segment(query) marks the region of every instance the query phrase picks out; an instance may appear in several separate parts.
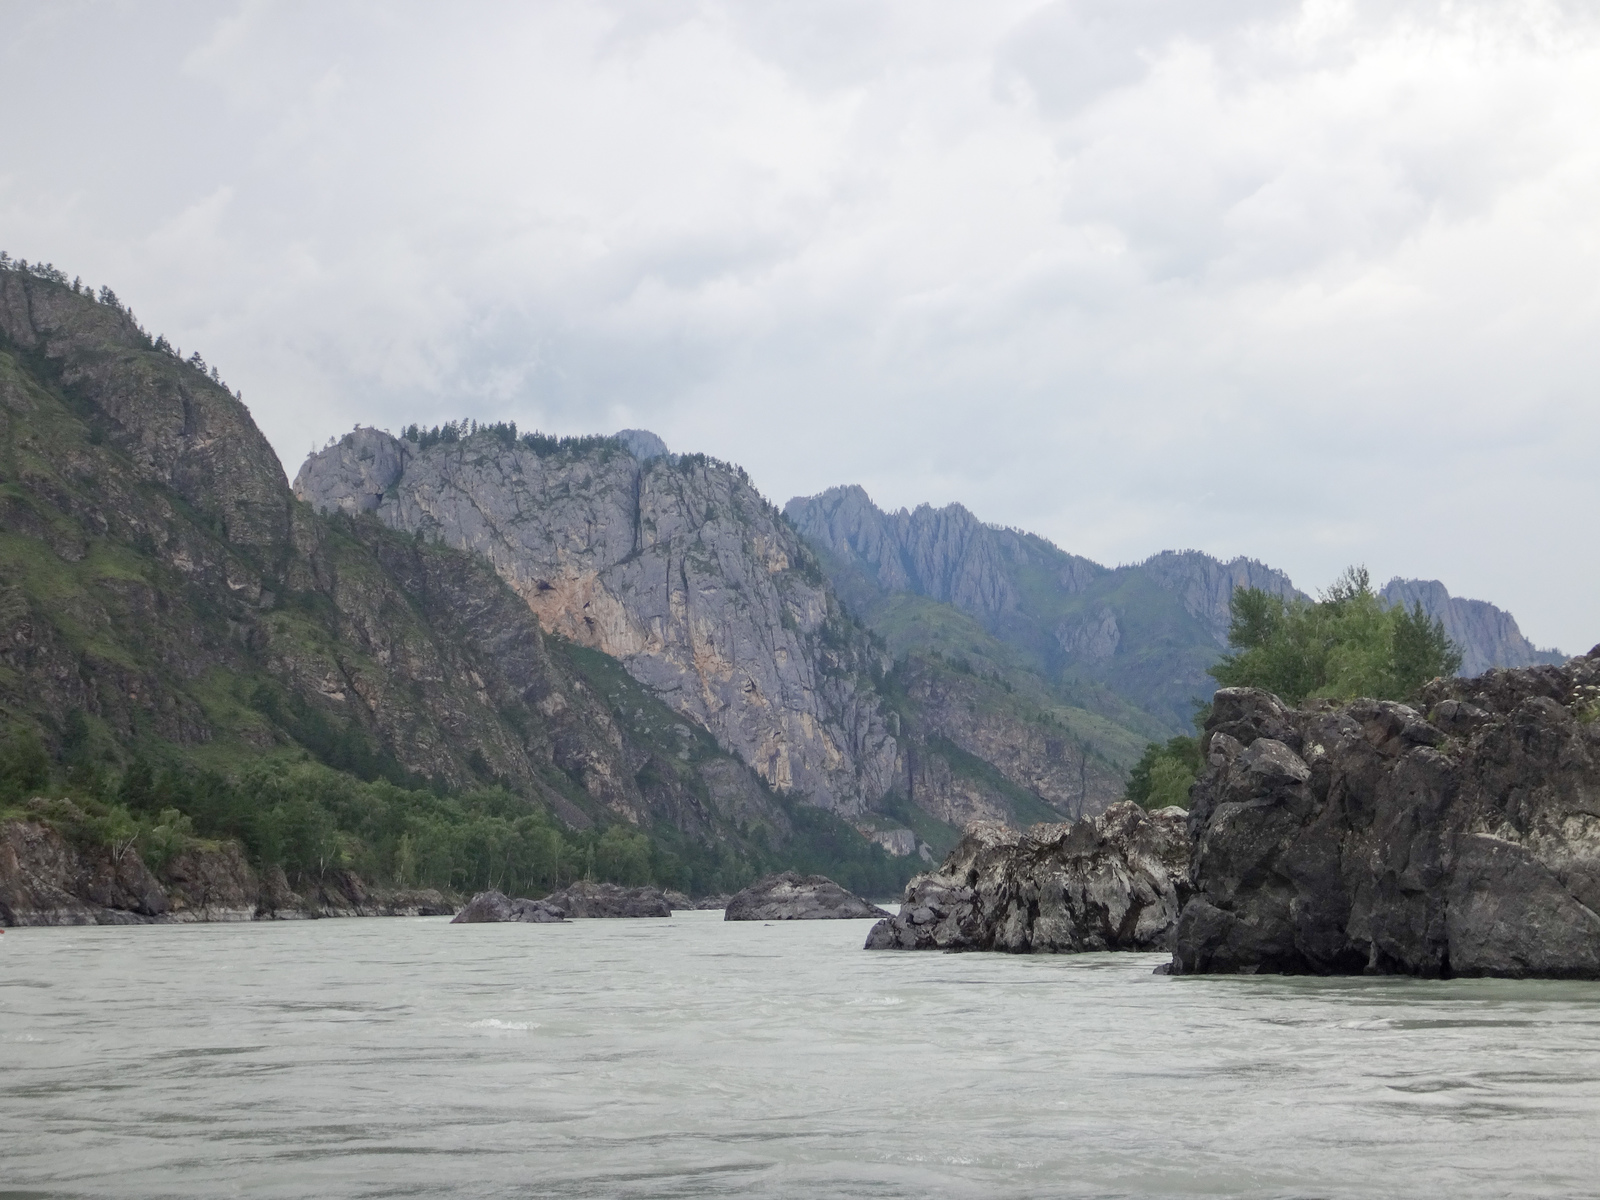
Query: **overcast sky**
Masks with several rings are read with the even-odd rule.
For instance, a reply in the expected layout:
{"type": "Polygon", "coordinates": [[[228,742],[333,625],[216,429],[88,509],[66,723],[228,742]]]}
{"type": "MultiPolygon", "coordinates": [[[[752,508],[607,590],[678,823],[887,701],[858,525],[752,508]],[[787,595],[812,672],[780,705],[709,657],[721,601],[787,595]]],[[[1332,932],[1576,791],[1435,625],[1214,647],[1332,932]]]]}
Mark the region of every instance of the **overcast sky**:
{"type": "Polygon", "coordinates": [[[468,414],[566,434],[646,426],[671,444],[742,463],[773,501],[857,481],[884,507],[953,501],[1112,565],[1185,546],[1264,559],[1313,591],[1354,561],[1508,606],[1535,641],[1581,652],[1600,637],[1600,6],[1589,4],[1170,0],[452,4],[93,4],[0,0],[0,248],[113,287],[148,327],[221,367],[294,473],[309,447],[360,423],[392,428],[468,414]]]}

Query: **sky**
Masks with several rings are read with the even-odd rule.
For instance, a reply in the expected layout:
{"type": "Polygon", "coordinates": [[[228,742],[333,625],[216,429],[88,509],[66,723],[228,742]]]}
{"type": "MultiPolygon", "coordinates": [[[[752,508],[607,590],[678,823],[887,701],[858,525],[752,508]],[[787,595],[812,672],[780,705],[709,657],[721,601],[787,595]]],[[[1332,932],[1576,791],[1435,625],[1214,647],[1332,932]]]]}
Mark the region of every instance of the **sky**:
{"type": "Polygon", "coordinates": [[[566,435],[648,427],[677,449],[739,462],[773,501],[857,482],[884,508],[960,502],[988,522],[1024,528],[1109,565],[1183,547],[1265,560],[1313,592],[1355,562],[1377,578],[1422,577],[1510,609],[1535,642],[1581,653],[1600,639],[1600,7],[1589,3],[1366,0],[743,0],[733,3],[86,3],[1,0],[0,248],[113,288],[147,328],[213,363],[244,398],[292,476],[308,451],[358,424],[394,429],[468,415],[566,435]]]}

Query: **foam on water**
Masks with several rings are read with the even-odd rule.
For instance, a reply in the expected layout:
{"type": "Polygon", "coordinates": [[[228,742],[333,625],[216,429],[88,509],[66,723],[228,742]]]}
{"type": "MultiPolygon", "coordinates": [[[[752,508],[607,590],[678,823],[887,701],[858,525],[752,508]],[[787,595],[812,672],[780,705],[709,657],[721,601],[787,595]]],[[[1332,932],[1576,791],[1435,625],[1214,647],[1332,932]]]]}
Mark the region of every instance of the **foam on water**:
{"type": "Polygon", "coordinates": [[[1593,1194],[1600,1110],[1600,985],[1555,982],[1168,978],[1150,974],[1160,956],[1009,957],[860,951],[868,922],[730,923],[711,911],[658,920],[451,926],[442,918],[9,931],[0,947],[0,1192],[69,1196],[757,1196],[1327,1196],[1593,1194]]]}

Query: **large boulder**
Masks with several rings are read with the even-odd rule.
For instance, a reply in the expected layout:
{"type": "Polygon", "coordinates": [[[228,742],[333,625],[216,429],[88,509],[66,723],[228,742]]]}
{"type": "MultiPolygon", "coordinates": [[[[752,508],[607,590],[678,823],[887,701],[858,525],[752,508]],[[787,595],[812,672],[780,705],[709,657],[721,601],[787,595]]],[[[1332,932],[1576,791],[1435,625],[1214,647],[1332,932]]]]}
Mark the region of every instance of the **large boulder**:
{"type": "Polygon", "coordinates": [[[937,871],[917,876],[908,884],[899,915],[879,922],[868,934],[867,949],[997,950],[1011,952],[1066,952],[1167,949],[1187,886],[1189,854],[1184,812],[1176,807],[1149,813],[1123,800],[1092,820],[1069,824],[1041,825],[1023,833],[992,822],[972,826],[937,871]]]}
{"type": "Polygon", "coordinates": [[[534,923],[555,923],[565,920],[564,910],[546,901],[537,901],[523,898],[513,899],[496,890],[477,893],[454,917],[451,923],[490,923],[519,921],[534,923]]]}
{"type": "Polygon", "coordinates": [[[724,918],[728,921],[769,921],[827,919],[857,919],[887,916],[885,911],[854,895],[832,880],[820,875],[803,876],[790,871],[765,877],[727,899],[724,918]]]}
{"type": "Polygon", "coordinates": [[[614,884],[580,881],[547,897],[546,902],[563,910],[568,917],[591,918],[623,918],[670,917],[673,908],[661,889],[650,887],[626,887],[614,884]]]}
{"type": "Polygon", "coordinates": [[[1193,893],[1181,913],[1174,946],[1173,973],[1253,972],[1600,978],[1600,651],[1564,665],[1492,671],[1476,679],[1438,680],[1424,688],[1417,707],[1370,700],[1292,710],[1261,690],[1219,690],[1202,743],[1208,765],[1192,791],[1193,893]]]}

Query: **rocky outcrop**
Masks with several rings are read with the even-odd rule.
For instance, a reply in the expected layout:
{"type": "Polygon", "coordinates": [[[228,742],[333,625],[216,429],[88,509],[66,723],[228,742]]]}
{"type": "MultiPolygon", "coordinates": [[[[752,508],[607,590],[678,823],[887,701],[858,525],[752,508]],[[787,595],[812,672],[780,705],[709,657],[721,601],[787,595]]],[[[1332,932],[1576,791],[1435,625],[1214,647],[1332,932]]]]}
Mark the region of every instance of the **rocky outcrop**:
{"type": "Polygon", "coordinates": [[[1524,635],[1511,614],[1488,602],[1452,596],[1440,581],[1390,579],[1379,594],[1388,604],[1409,607],[1420,603],[1425,613],[1441,621],[1447,635],[1464,654],[1460,674],[1472,677],[1494,668],[1511,668],[1545,664],[1558,666],[1567,658],[1557,651],[1539,649],[1524,635]]]}
{"type": "Polygon", "coordinates": [[[457,908],[435,889],[386,888],[370,886],[352,871],[335,869],[301,883],[301,907],[320,917],[429,916],[452,915],[457,908]]]}
{"type": "Polygon", "coordinates": [[[1036,826],[1023,834],[995,822],[971,828],[937,871],[918,876],[909,883],[898,915],[874,925],[865,944],[868,949],[1000,950],[1014,953],[1168,949],[1186,890],[1189,856],[1184,813],[1176,807],[1149,813],[1124,800],[1089,822],[1036,826]]]}
{"type": "Polygon", "coordinates": [[[1220,690],[1202,742],[1208,765],[1190,794],[1194,892],[1182,911],[1174,945],[1173,972],[1392,973],[1425,976],[1600,977],[1600,651],[1563,665],[1492,671],[1480,678],[1436,681],[1424,689],[1417,708],[1377,700],[1290,710],[1269,694],[1249,689],[1220,690]]]}
{"type": "Polygon", "coordinates": [[[389,527],[484,555],[548,630],[622,660],[629,672],[752,767],[768,784],[846,814],[859,813],[895,784],[895,749],[868,677],[877,661],[865,638],[843,615],[809,550],[738,469],[698,456],[664,456],[633,430],[628,438],[643,460],[611,438],[568,445],[482,433],[426,446],[359,429],[338,444],[309,458],[295,479],[297,495],[325,510],[367,507],[389,527]]]}
{"type": "Polygon", "coordinates": [[[547,901],[522,898],[513,899],[496,890],[477,893],[455,916],[451,923],[495,923],[502,922],[557,923],[566,920],[566,913],[560,908],[547,901]]]}
{"type": "MultiPolygon", "coordinates": [[[[247,862],[236,843],[201,844],[182,849],[153,874],[133,846],[78,846],[46,822],[14,820],[0,824],[0,926],[178,923],[353,916],[417,916],[450,914],[455,908],[437,890],[371,888],[352,872],[335,870],[316,880],[303,881],[301,894],[292,891],[280,868],[272,867],[262,876],[247,862]]],[[[57,811],[70,808],[70,802],[51,801],[57,811]]]]}
{"type": "Polygon", "coordinates": [[[237,844],[230,842],[181,850],[163,865],[159,876],[167,892],[170,919],[177,921],[241,921],[254,919],[264,907],[262,880],[248,862],[237,844]]]}
{"type": "Polygon", "coordinates": [[[725,906],[725,921],[771,921],[833,919],[860,919],[888,915],[883,910],[852,894],[835,882],[822,875],[805,876],[789,871],[763,878],[729,898],[725,906]]]}
{"type": "Polygon", "coordinates": [[[661,890],[653,887],[627,887],[615,884],[580,881],[550,895],[542,902],[572,918],[625,918],[670,917],[673,906],[661,890]]]}
{"type": "Polygon", "coordinates": [[[78,849],[47,824],[16,820],[0,824],[0,926],[44,926],[149,923],[166,918],[170,906],[165,892],[132,847],[78,849]]]}

